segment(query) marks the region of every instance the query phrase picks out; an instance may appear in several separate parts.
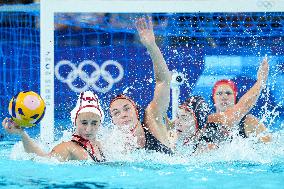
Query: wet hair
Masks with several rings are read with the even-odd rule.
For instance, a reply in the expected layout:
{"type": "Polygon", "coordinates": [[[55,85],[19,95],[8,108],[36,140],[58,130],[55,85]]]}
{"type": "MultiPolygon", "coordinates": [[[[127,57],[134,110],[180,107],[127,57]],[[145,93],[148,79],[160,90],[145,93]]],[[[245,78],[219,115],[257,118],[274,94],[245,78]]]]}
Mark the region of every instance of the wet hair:
{"type": "Polygon", "coordinates": [[[204,127],[207,121],[208,115],[210,114],[210,110],[209,105],[204,99],[203,97],[199,96],[192,96],[185,100],[185,102],[179,107],[182,108],[183,108],[188,111],[191,110],[194,114],[196,125],[196,129],[200,129],[200,128],[204,127]]]}
{"type": "Polygon", "coordinates": [[[217,81],[214,85],[214,86],[212,90],[212,98],[215,105],[214,95],[216,92],[217,88],[221,85],[225,84],[229,86],[230,86],[230,87],[233,91],[235,104],[236,104],[237,96],[237,92],[238,90],[236,84],[231,80],[224,79],[217,81]]]}

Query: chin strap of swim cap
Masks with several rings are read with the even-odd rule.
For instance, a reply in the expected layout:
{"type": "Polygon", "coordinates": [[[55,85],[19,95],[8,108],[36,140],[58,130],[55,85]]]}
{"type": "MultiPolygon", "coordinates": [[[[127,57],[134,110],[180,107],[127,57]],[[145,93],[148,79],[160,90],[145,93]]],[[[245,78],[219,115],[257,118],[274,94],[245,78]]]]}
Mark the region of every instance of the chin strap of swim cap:
{"type": "Polygon", "coordinates": [[[138,122],[135,126],[136,127],[131,128],[130,131],[132,134],[133,136],[138,126],[138,122]]]}

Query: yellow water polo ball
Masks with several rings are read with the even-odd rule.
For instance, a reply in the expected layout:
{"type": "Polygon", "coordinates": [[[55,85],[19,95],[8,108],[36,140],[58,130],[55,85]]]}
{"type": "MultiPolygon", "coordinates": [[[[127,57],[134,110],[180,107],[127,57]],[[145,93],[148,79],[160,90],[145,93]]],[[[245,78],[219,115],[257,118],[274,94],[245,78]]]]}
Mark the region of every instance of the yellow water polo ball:
{"type": "Polygon", "coordinates": [[[12,117],[12,120],[20,126],[23,127],[30,127],[34,126],[40,122],[44,116],[46,107],[44,102],[40,95],[32,91],[24,91],[19,93],[10,100],[9,107],[8,106],[9,113],[12,117]]]}

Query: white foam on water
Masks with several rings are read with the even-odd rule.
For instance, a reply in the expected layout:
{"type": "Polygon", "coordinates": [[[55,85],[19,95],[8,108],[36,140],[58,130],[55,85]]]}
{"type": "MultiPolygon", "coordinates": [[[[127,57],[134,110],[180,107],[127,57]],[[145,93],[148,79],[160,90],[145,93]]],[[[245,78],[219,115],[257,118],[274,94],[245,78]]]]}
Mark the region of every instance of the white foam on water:
{"type": "MultiPolygon", "coordinates": [[[[258,163],[269,163],[277,161],[284,161],[284,130],[282,130],[272,133],[272,141],[267,143],[258,142],[258,138],[252,137],[246,139],[239,137],[234,137],[232,141],[219,145],[219,148],[213,150],[209,150],[198,154],[192,154],[192,147],[185,146],[177,148],[174,155],[170,156],[159,152],[148,152],[143,149],[137,149],[136,142],[138,140],[128,134],[124,133],[115,127],[108,126],[110,127],[102,127],[98,133],[98,139],[101,143],[105,157],[106,155],[107,162],[144,162],[163,164],[178,164],[191,165],[212,163],[217,162],[240,161],[246,161],[258,163]]],[[[55,158],[53,159],[39,157],[34,154],[24,152],[24,150],[22,142],[17,142],[13,147],[10,156],[11,159],[20,160],[31,160],[39,162],[51,164],[58,163],[63,163],[57,161],[55,158]]],[[[59,140],[47,146],[38,139],[34,141],[43,149],[47,152],[51,151],[52,148],[63,141],[70,141],[73,131],[67,130],[63,132],[63,137],[59,140]]],[[[68,163],[81,165],[83,163],[92,163],[92,161],[69,161],[68,163]]]]}

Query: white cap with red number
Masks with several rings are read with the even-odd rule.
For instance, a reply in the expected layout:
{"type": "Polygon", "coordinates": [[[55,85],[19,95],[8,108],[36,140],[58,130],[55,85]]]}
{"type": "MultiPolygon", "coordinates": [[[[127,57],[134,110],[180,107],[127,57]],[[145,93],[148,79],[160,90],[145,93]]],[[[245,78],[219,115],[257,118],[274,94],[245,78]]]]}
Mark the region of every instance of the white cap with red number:
{"type": "Polygon", "coordinates": [[[100,116],[101,118],[101,122],[103,122],[104,118],[104,113],[100,105],[99,100],[97,95],[91,91],[87,91],[80,93],[80,94],[78,98],[77,103],[75,107],[71,112],[71,120],[74,125],[76,124],[76,120],[79,114],[80,113],[87,112],[91,112],[96,114],[100,116]]]}

